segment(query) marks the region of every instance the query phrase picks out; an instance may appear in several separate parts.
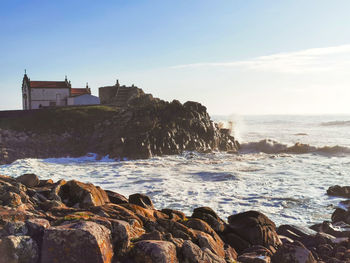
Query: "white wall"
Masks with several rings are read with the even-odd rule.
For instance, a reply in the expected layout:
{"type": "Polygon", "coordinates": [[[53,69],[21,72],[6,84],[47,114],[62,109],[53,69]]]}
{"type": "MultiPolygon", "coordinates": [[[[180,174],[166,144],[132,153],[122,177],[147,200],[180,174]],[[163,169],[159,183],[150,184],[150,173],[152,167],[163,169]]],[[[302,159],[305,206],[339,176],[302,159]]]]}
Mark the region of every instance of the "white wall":
{"type": "Polygon", "coordinates": [[[74,97],[69,97],[68,100],[68,105],[91,105],[100,104],[100,98],[92,95],[86,94],[83,95],[74,97]]]}
{"type": "Polygon", "coordinates": [[[31,88],[31,95],[32,109],[37,109],[41,106],[39,105],[46,106],[50,106],[50,102],[54,102],[56,106],[66,106],[67,104],[67,99],[69,96],[69,89],[67,88],[60,88],[62,89],[56,88],[31,88]]]}

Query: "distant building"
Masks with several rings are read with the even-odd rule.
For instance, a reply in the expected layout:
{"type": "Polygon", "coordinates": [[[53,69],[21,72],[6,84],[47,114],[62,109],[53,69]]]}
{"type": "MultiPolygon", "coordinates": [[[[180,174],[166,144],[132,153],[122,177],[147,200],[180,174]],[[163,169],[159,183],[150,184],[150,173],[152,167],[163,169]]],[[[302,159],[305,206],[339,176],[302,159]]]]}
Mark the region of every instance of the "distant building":
{"type": "Polygon", "coordinates": [[[129,100],[134,97],[137,97],[140,93],[144,92],[133,85],[129,87],[124,85],[120,85],[118,80],[117,80],[115,85],[111,86],[100,87],[99,90],[99,96],[101,104],[114,105],[121,107],[123,107],[127,105],[129,100]]]}
{"type": "Polygon", "coordinates": [[[46,108],[47,107],[52,107],[72,105],[82,105],[99,104],[99,98],[91,95],[91,91],[88,85],[84,88],[72,88],[70,81],[68,81],[66,77],[64,81],[31,81],[28,77],[26,73],[23,78],[22,87],[23,110],[46,108]]]}

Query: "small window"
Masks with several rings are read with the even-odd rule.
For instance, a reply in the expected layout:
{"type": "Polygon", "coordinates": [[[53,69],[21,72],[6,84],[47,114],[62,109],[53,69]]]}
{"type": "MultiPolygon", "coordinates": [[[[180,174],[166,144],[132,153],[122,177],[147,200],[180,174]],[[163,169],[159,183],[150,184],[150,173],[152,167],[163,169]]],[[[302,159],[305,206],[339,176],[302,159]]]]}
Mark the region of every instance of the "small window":
{"type": "Polygon", "coordinates": [[[49,106],[56,106],[56,102],[52,101],[50,101],[49,106]]]}

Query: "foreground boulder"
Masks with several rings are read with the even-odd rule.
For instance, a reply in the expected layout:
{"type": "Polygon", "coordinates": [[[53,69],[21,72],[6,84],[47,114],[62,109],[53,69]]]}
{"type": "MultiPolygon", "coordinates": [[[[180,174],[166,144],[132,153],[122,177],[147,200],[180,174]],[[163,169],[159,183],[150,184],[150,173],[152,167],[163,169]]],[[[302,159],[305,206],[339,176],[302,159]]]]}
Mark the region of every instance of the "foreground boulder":
{"type": "Polygon", "coordinates": [[[273,262],[280,263],[315,263],[317,262],[314,257],[312,253],[301,243],[297,241],[296,242],[283,244],[283,246],[279,248],[277,252],[273,257],[273,262]]]}
{"type": "Polygon", "coordinates": [[[282,244],[280,240],[276,231],[276,227],[274,223],[267,217],[263,214],[259,212],[255,211],[248,211],[240,214],[232,215],[228,218],[229,224],[226,230],[225,237],[226,235],[226,240],[230,242],[232,247],[236,248],[238,243],[241,243],[241,247],[237,248],[240,251],[243,247],[247,248],[252,245],[260,245],[265,247],[272,251],[274,251],[282,244]]]}
{"type": "Polygon", "coordinates": [[[110,263],[113,256],[113,250],[111,240],[111,232],[105,227],[92,222],[80,222],[56,227],[51,227],[45,230],[43,239],[42,254],[42,263],[62,262],[69,263],[110,263]]]}
{"type": "Polygon", "coordinates": [[[86,184],[75,180],[72,180],[61,186],[58,194],[66,205],[72,207],[87,208],[93,206],[99,206],[109,202],[109,199],[107,193],[99,187],[94,185],[90,183],[86,184]]]}

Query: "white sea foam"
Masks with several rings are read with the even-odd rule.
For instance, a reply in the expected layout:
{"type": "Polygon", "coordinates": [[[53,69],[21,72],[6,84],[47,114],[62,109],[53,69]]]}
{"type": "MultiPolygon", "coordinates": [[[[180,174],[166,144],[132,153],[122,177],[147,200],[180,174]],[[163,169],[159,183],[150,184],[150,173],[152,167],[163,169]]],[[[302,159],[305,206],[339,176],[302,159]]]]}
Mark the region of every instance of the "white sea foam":
{"type": "Polygon", "coordinates": [[[332,121],[328,122],[324,122],[320,124],[323,126],[350,126],[350,121],[332,121]]]}
{"type": "Polygon", "coordinates": [[[289,153],[299,154],[312,153],[324,154],[333,155],[341,155],[345,154],[346,155],[350,154],[350,147],[341,146],[335,145],[337,146],[324,146],[320,147],[312,146],[308,144],[299,143],[295,143],[294,145],[283,144],[271,139],[265,139],[258,142],[254,142],[244,143],[241,144],[241,153],[245,153],[260,152],[272,154],[289,153]]]}

